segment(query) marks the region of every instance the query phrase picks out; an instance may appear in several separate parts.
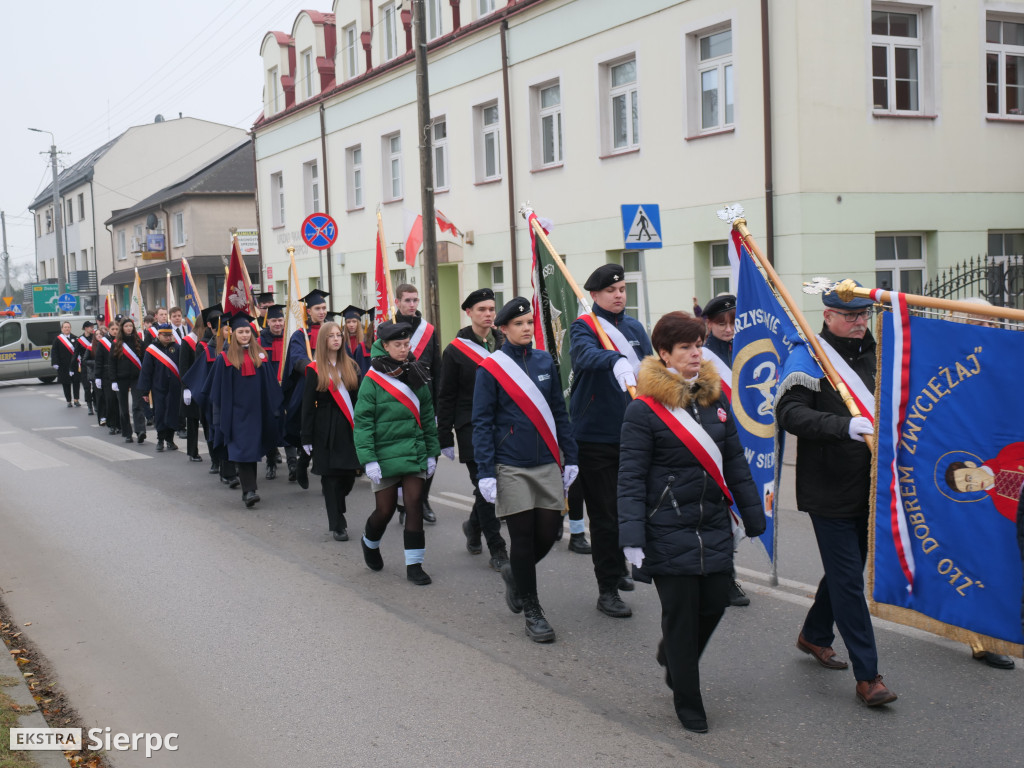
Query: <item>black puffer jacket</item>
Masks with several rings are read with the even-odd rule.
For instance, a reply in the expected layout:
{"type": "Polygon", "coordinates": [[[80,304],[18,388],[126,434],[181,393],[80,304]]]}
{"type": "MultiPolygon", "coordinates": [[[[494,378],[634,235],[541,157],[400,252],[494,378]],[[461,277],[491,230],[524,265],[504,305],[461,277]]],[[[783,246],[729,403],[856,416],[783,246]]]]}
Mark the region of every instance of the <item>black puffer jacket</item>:
{"type": "MultiPolygon", "coordinates": [[[[784,393],[776,405],[776,419],[781,428],[798,437],[796,472],[796,497],[799,510],[831,518],[851,518],[866,515],[869,509],[870,472],[871,454],[865,443],[849,438],[850,413],[833,387],[822,379],[818,392],[803,386],[796,386],[784,393]]],[[[823,328],[821,335],[846,361],[871,392],[875,390],[876,344],[869,331],[863,339],[840,338],[823,328]]]]}
{"type": "Polygon", "coordinates": [[[719,376],[711,363],[704,362],[693,388],[673,372],[669,371],[655,355],[643,360],[638,378],[637,397],[626,409],[621,434],[618,486],[619,546],[644,548],[645,558],[642,568],[634,572],[641,581],[660,575],[703,575],[726,572],[732,570],[733,544],[727,500],[713,478],[642,397],[648,397],[669,408],[683,408],[698,421],[722,453],[724,477],[738,507],[748,536],[760,535],[765,529],[765,517],[758,493],[745,460],[729,404],[721,392],[719,376]]]}

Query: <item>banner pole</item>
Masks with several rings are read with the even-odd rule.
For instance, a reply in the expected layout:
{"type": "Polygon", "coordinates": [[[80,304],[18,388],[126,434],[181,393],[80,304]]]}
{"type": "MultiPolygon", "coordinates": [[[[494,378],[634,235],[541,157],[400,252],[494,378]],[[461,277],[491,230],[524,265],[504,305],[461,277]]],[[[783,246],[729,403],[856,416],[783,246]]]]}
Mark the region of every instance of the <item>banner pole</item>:
{"type": "Polygon", "coordinates": [[[385,280],[387,292],[387,305],[389,309],[389,319],[394,323],[396,309],[394,303],[394,290],[389,267],[388,256],[387,243],[384,237],[382,215],[378,206],[377,215],[377,236],[379,241],[385,275],[385,280]]]}
{"type": "MultiPolygon", "coordinates": [[[[302,319],[301,328],[304,336],[307,359],[312,360],[313,356],[311,350],[308,332],[306,328],[308,320],[306,308],[302,303],[302,319]]],[[[289,288],[294,284],[298,289],[298,284],[297,269],[295,261],[295,249],[292,245],[287,248],[290,258],[290,265],[291,273],[289,283],[289,288]]],[[[289,297],[289,304],[291,304],[291,297],[289,297]]]]}
{"type": "MultiPolygon", "coordinates": [[[[904,293],[908,305],[926,308],[960,312],[968,314],[1024,322],[1024,310],[940,298],[904,293]]],[[[848,279],[840,282],[831,288],[844,302],[856,297],[868,298],[881,303],[893,305],[893,292],[856,286],[853,280],[848,279]]]]}

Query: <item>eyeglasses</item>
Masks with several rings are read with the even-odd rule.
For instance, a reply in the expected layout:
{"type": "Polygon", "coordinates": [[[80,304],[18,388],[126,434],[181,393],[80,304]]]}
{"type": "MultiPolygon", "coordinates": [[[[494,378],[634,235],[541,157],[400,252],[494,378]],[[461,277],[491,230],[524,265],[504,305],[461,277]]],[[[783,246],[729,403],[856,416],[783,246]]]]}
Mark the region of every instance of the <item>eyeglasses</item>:
{"type": "Polygon", "coordinates": [[[859,320],[865,320],[871,317],[872,311],[871,309],[866,309],[859,312],[853,313],[849,313],[832,310],[833,314],[844,319],[847,324],[852,324],[859,320]]]}
{"type": "Polygon", "coordinates": [[[711,324],[720,327],[735,326],[735,319],[721,318],[723,319],[715,319],[710,321],[711,324]]]}

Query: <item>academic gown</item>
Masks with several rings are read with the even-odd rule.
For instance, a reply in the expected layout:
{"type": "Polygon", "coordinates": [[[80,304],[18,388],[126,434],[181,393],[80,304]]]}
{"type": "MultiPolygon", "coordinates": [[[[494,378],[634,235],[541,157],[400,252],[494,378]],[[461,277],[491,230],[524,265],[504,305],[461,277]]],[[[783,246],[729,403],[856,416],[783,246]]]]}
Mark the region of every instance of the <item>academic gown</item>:
{"type": "Polygon", "coordinates": [[[234,462],[258,462],[261,458],[274,450],[279,443],[278,419],[282,403],[281,390],[277,383],[272,364],[264,363],[247,376],[230,364],[223,352],[212,364],[212,370],[206,382],[208,394],[204,393],[212,409],[211,429],[213,436],[212,443],[214,447],[226,446],[228,459],[234,462]]]}
{"type": "MultiPolygon", "coordinates": [[[[307,355],[304,335],[301,329],[294,332],[288,341],[288,353],[285,372],[281,380],[281,385],[284,402],[283,433],[285,444],[296,447],[301,445],[301,415],[304,386],[304,371],[311,358],[307,355]]],[[[317,336],[321,326],[318,324],[309,326],[308,332],[311,352],[315,350],[317,336]]]]}

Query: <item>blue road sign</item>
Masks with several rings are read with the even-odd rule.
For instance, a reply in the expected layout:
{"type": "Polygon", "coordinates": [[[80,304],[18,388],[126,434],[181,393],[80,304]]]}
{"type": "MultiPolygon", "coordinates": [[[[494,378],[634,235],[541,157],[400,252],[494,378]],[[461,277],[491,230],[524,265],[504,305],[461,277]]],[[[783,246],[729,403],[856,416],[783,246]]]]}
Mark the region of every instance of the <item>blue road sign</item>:
{"type": "Polygon", "coordinates": [[[658,249],[662,248],[659,204],[623,204],[621,206],[625,248],[631,249],[658,249]]]}
{"type": "Polygon", "coordinates": [[[337,239],[338,234],[337,225],[334,219],[325,213],[314,213],[307,217],[303,223],[301,233],[304,242],[311,248],[318,250],[324,250],[331,247],[337,239]]]}
{"type": "Polygon", "coordinates": [[[12,304],[8,309],[12,312],[17,316],[19,316],[23,314],[22,304],[12,304]]]}
{"type": "Polygon", "coordinates": [[[77,298],[72,294],[66,293],[59,296],[57,300],[58,308],[63,312],[69,312],[74,311],[77,306],[77,298]]]}

